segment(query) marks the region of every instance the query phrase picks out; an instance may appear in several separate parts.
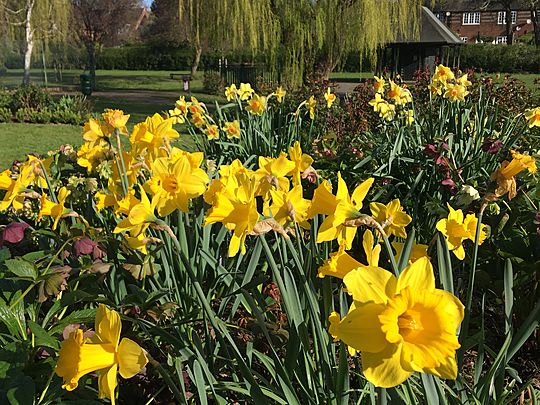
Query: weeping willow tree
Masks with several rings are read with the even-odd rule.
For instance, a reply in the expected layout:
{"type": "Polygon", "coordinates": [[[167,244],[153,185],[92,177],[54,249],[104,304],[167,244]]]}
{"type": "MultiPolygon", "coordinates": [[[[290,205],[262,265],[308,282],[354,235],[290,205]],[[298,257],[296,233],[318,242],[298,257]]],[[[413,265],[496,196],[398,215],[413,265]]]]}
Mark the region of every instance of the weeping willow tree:
{"type": "Polygon", "coordinates": [[[204,47],[219,49],[226,47],[230,49],[249,48],[252,52],[263,51],[270,61],[274,62],[278,48],[283,49],[280,53],[284,81],[291,85],[298,84],[307,73],[317,64],[325,78],[351,52],[358,52],[359,56],[368,56],[374,61],[378,48],[399,36],[412,37],[419,32],[420,6],[425,2],[420,0],[249,0],[179,0],[181,20],[186,28],[188,38],[195,48],[194,61],[197,65],[204,47]]]}
{"type": "Polygon", "coordinates": [[[203,50],[210,48],[224,51],[228,50],[249,48],[253,53],[260,51],[268,52],[271,60],[275,55],[276,45],[280,38],[279,24],[272,7],[273,0],[221,0],[217,1],[211,0],[179,0],[179,16],[183,30],[184,38],[191,43],[194,49],[194,55],[192,65],[192,75],[197,71],[203,50]]]}
{"type": "Polygon", "coordinates": [[[70,12],[69,4],[67,0],[0,0],[0,15],[5,28],[2,34],[5,42],[23,41],[24,68],[22,82],[24,86],[30,83],[30,70],[33,52],[36,41],[42,41],[45,47],[47,42],[52,38],[62,41],[68,37],[67,32],[67,28],[69,24],[70,12]]]}

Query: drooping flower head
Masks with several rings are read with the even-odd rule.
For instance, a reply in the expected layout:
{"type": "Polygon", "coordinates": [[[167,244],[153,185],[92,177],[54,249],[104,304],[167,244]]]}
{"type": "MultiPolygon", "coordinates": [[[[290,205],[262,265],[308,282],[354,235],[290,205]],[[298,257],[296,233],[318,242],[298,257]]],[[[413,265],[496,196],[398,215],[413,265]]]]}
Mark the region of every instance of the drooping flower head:
{"type": "Polygon", "coordinates": [[[98,373],[99,398],[110,398],[112,404],[115,405],[115,390],[118,383],[117,378],[118,372],[124,379],[129,379],[141,371],[148,361],[145,351],[135,342],[127,338],[120,339],[121,329],[121,322],[119,314],[115,311],[109,309],[101,303],[96,313],[95,326],[95,333],[91,339],[85,338],[82,329],[77,329],[71,332],[68,338],[63,341],[60,349],[58,362],[55,369],[56,374],[64,379],[63,388],[69,391],[76,389],[80,378],[85,375],[94,372],[98,373]]]}

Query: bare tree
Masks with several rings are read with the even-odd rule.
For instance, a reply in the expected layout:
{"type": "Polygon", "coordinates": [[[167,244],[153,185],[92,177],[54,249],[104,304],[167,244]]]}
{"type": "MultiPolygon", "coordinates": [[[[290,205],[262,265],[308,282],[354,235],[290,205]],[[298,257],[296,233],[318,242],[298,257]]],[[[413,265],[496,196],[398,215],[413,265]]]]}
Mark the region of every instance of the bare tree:
{"type": "Polygon", "coordinates": [[[102,46],[106,38],[117,35],[120,28],[124,26],[124,20],[128,12],[134,8],[142,6],[140,0],[71,0],[73,8],[73,14],[79,35],[86,48],[87,54],[87,67],[90,72],[93,86],[95,83],[96,59],[96,54],[99,47],[102,46]]]}

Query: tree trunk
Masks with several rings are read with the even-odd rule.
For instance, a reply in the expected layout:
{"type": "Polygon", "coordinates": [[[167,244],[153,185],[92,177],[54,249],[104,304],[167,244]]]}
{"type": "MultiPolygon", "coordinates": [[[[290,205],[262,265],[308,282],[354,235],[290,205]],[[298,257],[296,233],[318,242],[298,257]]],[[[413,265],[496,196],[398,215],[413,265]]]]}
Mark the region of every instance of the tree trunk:
{"type": "Polygon", "coordinates": [[[195,48],[195,53],[191,68],[191,74],[192,78],[193,78],[198,69],[198,65],[199,66],[202,53],[203,50],[201,45],[196,43],[195,48]]]}
{"type": "Polygon", "coordinates": [[[531,18],[533,26],[534,34],[534,42],[536,47],[539,48],[540,46],[540,28],[538,22],[538,15],[537,10],[534,8],[530,10],[531,14],[531,18]]]}
{"type": "Polygon", "coordinates": [[[24,65],[24,70],[22,84],[27,86],[30,82],[30,74],[31,60],[34,42],[33,39],[33,31],[31,21],[32,13],[35,1],[36,0],[26,0],[25,5],[25,42],[24,65]]]}
{"type": "Polygon", "coordinates": [[[512,11],[510,7],[508,6],[505,11],[505,15],[506,19],[505,23],[506,27],[507,43],[507,45],[512,45],[513,41],[513,37],[512,16],[512,11]]]}
{"type": "Polygon", "coordinates": [[[87,56],[87,69],[89,70],[90,78],[91,76],[91,81],[92,89],[95,89],[96,77],[96,52],[95,43],[91,40],[87,40],[86,42],[87,56]]]}

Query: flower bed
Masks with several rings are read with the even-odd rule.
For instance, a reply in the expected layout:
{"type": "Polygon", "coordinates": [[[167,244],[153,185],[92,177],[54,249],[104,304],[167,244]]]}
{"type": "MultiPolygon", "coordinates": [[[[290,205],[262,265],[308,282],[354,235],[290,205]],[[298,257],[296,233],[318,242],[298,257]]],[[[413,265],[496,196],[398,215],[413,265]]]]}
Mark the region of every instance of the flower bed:
{"type": "Polygon", "coordinates": [[[0,174],[2,222],[0,325],[5,383],[0,390],[3,401],[46,403],[103,398],[124,403],[349,403],[396,401],[402,403],[506,403],[539,395],[530,369],[520,369],[518,359],[536,362],[533,336],[540,317],[537,282],[539,203],[535,150],[530,148],[540,125],[540,108],[497,116],[498,106],[468,78],[440,65],[423,92],[424,101],[416,109],[414,92],[401,84],[378,77],[363,108],[373,110],[372,121],[356,135],[360,153],[340,162],[318,154],[328,141],[317,122],[346,112],[348,100],[339,100],[329,87],[294,104],[282,87],[263,97],[246,84],[226,88],[227,103],[212,111],[195,99],[180,98],[170,111],[153,115],[127,131],[128,114],[112,109],[86,122],[83,132],[84,144],[77,151],[67,145],[45,158],[33,156],[0,174]]]}

